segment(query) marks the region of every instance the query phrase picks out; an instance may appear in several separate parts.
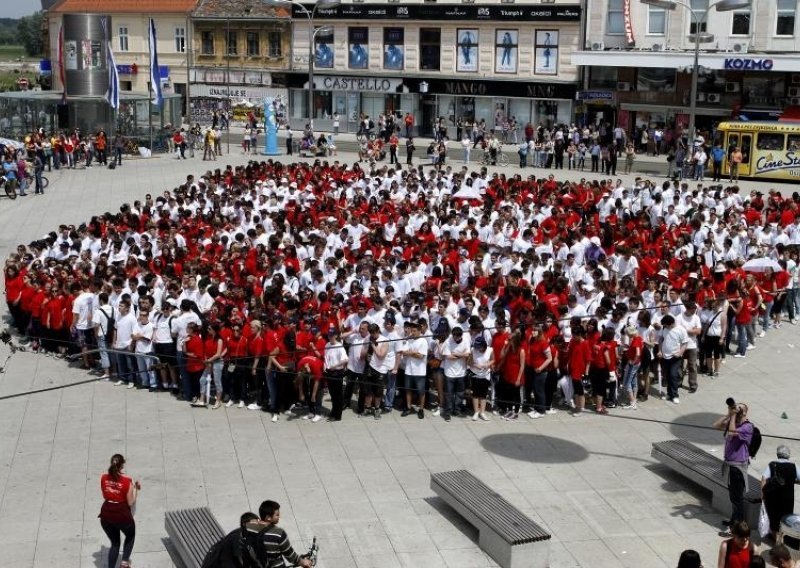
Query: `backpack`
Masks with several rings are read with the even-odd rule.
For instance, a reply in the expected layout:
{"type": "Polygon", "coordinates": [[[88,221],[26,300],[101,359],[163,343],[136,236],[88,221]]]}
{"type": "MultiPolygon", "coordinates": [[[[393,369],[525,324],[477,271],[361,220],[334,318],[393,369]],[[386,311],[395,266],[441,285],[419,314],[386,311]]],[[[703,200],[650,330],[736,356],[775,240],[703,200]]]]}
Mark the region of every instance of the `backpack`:
{"type": "Polygon", "coordinates": [[[751,459],[755,458],[761,446],[762,442],[762,435],[760,429],[754,425],[752,425],[753,431],[750,443],[748,444],[748,448],[749,456],[751,459]]]}
{"type": "MultiPolygon", "coordinates": [[[[766,481],[762,489],[764,496],[767,497],[774,495],[780,495],[787,486],[787,478],[779,474],[778,467],[782,463],[773,461],[769,463],[770,476],[766,481]]],[[[792,476],[796,475],[796,467],[793,463],[788,465],[792,468],[792,476]]]]}
{"type": "Polygon", "coordinates": [[[227,537],[223,537],[213,545],[206,554],[199,568],[220,568],[221,564],[222,553],[227,537]]]}
{"type": "Polygon", "coordinates": [[[115,327],[115,320],[114,309],[111,305],[111,315],[106,314],[103,310],[99,310],[106,318],[107,322],[106,329],[105,338],[107,346],[110,346],[113,340],[113,336],[115,327]]]}
{"type": "Polygon", "coordinates": [[[199,568],[239,568],[243,567],[258,568],[264,568],[264,564],[258,557],[252,545],[248,540],[247,536],[243,536],[240,529],[237,529],[222,538],[213,545],[206,554],[199,568]],[[233,547],[233,555],[224,553],[232,538],[236,540],[233,547]]]}

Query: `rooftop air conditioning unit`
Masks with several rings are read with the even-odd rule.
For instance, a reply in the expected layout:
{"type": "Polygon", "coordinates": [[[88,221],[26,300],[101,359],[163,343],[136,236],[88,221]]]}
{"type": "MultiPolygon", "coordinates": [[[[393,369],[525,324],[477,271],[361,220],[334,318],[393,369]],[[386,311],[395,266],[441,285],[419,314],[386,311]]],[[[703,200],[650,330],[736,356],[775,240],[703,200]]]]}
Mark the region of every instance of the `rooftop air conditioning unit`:
{"type": "Polygon", "coordinates": [[[749,44],[746,42],[743,42],[739,43],[735,43],[731,46],[731,50],[736,53],[739,53],[744,54],[748,53],[749,44]]]}
{"type": "Polygon", "coordinates": [[[697,102],[704,102],[707,100],[707,96],[706,93],[697,93],[697,94],[696,98],[697,102]]]}
{"type": "Polygon", "coordinates": [[[618,82],[617,85],[617,91],[632,91],[632,84],[629,82],[618,82]]]}
{"type": "Polygon", "coordinates": [[[725,85],[725,92],[728,93],[736,93],[740,92],[740,83],[736,82],[726,82],[725,85]]]}
{"type": "Polygon", "coordinates": [[[658,52],[663,51],[664,49],[664,45],[662,44],[653,44],[651,47],[651,51],[658,52]]]}
{"type": "Polygon", "coordinates": [[[793,106],[800,106],[800,97],[794,97],[788,99],[788,103],[793,106]]]}
{"type": "Polygon", "coordinates": [[[800,87],[790,87],[788,90],[788,96],[791,97],[800,97],[800,87]]]}
{"type": "Polygon", "coordinates": [[[606,48],[605,47],[603,42],[592,42],[590,47],[591,51],[602,51],[606,48]]]}
{"type": "Polygon", "coordinates": [[[708,93],[706,97],[706,101],[709,103],[713,103],[717,104],[720,103],[721,99],[721,95],[717,93],[708,93]]]}

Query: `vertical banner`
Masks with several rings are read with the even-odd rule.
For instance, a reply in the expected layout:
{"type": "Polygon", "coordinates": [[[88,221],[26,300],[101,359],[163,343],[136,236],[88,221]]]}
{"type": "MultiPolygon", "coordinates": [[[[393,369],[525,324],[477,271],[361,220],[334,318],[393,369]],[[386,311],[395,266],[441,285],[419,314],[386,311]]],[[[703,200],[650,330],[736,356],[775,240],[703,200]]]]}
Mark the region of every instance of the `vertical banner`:
{"type": "Polygon", "coordinates": [[[156,30],[154,20],[150,17],[149,24],[149,38],[148,40],[149,50],[151,93],[151,102],[160,108],[163,104],[163,97],[160,73],[158,61],[156,30]]]}
{"type": "Polygon", "coordinates": [[[264,113],[265,135],[265,144],[264,155],[273,156],[279,155],[277,135],[278,133],[278,126],[275,108],[275,99],[271,97],[264,98],[264,113]]]}
{"type": "Polygon", "coordinates": [[[627,44],[631,46],[635,44],[635,39],[633,31],[631,12],[631,4],[632,0],[623,0],[623,10],[624,26],[627,44]]]}

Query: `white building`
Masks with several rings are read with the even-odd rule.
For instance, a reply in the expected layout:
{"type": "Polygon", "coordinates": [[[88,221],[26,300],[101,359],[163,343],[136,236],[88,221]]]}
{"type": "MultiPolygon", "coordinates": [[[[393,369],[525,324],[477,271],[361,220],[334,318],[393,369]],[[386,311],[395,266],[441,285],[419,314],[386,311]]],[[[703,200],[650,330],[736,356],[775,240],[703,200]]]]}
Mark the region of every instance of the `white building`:
{"type": "MultiPolygon", "coordinates": [[[[588,0],[584,48],[571,56],[571,63],[585,68],[583,87],[579,95],[584,105],[577,110],[588,122],[618,124],[631,132],[642,125],[663,126],[687,125],[694,43],[688,36],[697,28],[691,11],[680,6],[673,11],[646,5],[636,0],[588,0]]],[[[800,104],[800,40],[797,33],[798,0],[753,0],[750,8],[724,12],[716,11],[713,0],[704,23],[702,15],[709,7],[709,0],[686,0],[701,21],[700,30],[714,35],[713,41],[700,45],[697,127],[709,129],[721,119],[742,114],[751,119],[776,117],[786,105],[800,104]]]]}

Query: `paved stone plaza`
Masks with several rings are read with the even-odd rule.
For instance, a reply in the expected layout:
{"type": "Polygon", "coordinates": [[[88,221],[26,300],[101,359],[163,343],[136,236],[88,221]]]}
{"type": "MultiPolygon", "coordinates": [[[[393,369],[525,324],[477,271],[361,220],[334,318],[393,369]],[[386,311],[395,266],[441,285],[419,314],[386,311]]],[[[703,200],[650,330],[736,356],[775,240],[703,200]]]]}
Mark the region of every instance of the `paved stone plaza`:
{"type": "MultiPolygon", "coordinates": [[[[611,416],[585,415],[576,419],[563,412],[534,422],[526,417],[516,422],[456,420],[401,418],[397,412],[378,422],[345,413],[343,422],[314,424],[301,420],[270,422],[267,414],[236,409],[196,410],[166,394],[152,394],[96,382],[0,401],[0,565],[11,567],[102,567],[108,545],[97,518],[100,505],[99,477],[114,452],[126,455],[128,472],[144,486],[137,505],[137,537],[132,562],[138,568],[173,566],[165,547],[164,513],[170,509],[208,505],[227,531],[235,527],[240,514],[268,498],[282,503],[282,521],[297,549],[304,550],[315,534],[320,542],[320,565],[328,568],[479,567],[496,565],[477,547],[475,534],[428,489],[430,472],[467,468],[553,533],[551,566],[673,568],[682,549],[697,548],[708,567],[716,563],[721,516],[710,508],[710,496],[649,458],[651,442],[681,436],[721,454],[722,433],[671,425],[675,422],[709,425],[724,410],[727,396],[749,404],[751,418],[766,434],[797,437],[800,407],[796,381],[800,353],[799,328],[787,324],[763,338],[745,360],[728,359],[719,379],[701,378],[697,394],[683,394],[679,407],[652,398],[636,412],[613,410],[611,416]]],[[[19,243],[41,237],[61,223],[81,223],[94,214],[118,210],[119,204],[175,187],[187,174],[230,163],[226,155],[214,163],[165,157],[127,161],[116,172],[101,168],[51,173],[47,195],[0,201],[0,254],[4,257],[19,243]]],[[[87,374],[59,360],[18,352],[0,377],[0,396],[87,380],[87,374]]],[[[778,441],[767,437],[751,472],[757,475],[774,455],[778,441]]],[[[559,171],[560,178],[588,175],[559,171]]],[[[780,189],[790,195],[797,187],[785,185],[780,189]]],[[[230,159],[239,164],[246,158],[237,154],[230,159]]],[[[8,353],[0,344],[0,364],[8,353]]],[[[798,458],[800,445],[789,443],[798,458]]]]}

